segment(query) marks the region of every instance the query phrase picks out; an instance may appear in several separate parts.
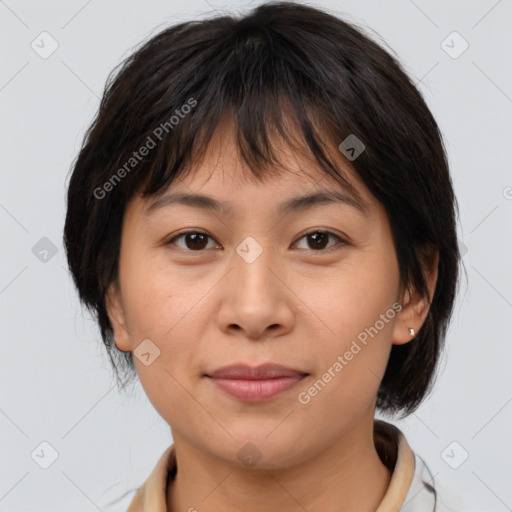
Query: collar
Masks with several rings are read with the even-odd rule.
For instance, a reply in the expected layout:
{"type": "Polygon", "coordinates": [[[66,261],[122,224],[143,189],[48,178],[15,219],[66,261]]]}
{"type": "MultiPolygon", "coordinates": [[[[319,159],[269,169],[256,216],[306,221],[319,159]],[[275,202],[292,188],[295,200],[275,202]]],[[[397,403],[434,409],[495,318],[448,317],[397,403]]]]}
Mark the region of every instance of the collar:
{"type": "MultiPolygon", "coordinates": [[[[374,420],[374,440],[377,452],[382,461],[392,472],[391,479],[386,492],[380,504],[375,512],[397,512],[410,494],[416,467],[415,456],[402,432],[395,426],[381,420],[374,420]]],[[[148,478],[137,491],[129,507],[127,512],[167,512],[166,503],[166,492],[168,479],[173,478],[177,469],[174,443],[165,450],[148,478]]]]}

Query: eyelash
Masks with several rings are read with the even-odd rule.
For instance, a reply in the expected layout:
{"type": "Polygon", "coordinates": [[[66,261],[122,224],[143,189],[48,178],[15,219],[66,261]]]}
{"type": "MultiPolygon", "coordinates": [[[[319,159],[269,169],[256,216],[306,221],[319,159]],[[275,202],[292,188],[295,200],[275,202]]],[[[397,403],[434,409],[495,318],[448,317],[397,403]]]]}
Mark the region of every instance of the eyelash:
{"type": "MultiPolygon", "coordinates": [[[[302,235],[298,240],[298,241],[310,235],[315,234],[325,234],[334,238],[337,240],[338,244],[342,246],[349,245],[347,241],[342,238],[331,231],[315,229],[302,235]]],[[[167,241],[164,245],[173,245],[176,240],[188,234],[196,234],[203,235],[213,240],[215,240],[211,236],[204,232],[196,230],[189,230],[187,231],[183,231],[177,234],[167,241]]],[[[340,248],[335,245],[326,249],[309,249],[310,251],[318,253],[329,253],[340,248]]],[[[185,252],[192,252],[200,253],[205,251],[206,249],[194,250],[179,248],[181,250],[185,252]]],[[[308,250],[308,249],[299,249],[302,250],[308,250]]]]}

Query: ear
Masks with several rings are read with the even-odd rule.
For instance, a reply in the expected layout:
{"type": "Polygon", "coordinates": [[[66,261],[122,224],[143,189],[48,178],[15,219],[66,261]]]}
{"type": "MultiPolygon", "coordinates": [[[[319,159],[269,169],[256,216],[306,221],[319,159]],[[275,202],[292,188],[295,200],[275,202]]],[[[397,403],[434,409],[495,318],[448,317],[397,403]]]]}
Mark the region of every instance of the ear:
{"type": "MultiPolygon", "coordinates": [[[[409,289],[405,290],[401,289],[398,300],[403,307],[396,316],[396,320],[393,329],[393,344],[400,345],[404,344],[412,340],[416,336],[423,324],[426,318],[430,308],[430,303],[427,297],[420,294],[418,290],[414,289],[409,289]],[[410,334],[409,328],[414,329],[414,335],[410,334]]],[[[438,274],[439,250],[429,245],[419,249],[423,272],[426,280],[430,298],[434,295],[438,274]]]]}
{"type": "Polygon", "coordinates": [[[114,342],[118,349],[125,352],[129,352],[131,350],[131,346],[128,331],[126,325],[126,319],[121,299],[119,286],[117,282],[112,282],[109,286],[105,297],[106,307],[109,318],[114,334],[114,342]]]}

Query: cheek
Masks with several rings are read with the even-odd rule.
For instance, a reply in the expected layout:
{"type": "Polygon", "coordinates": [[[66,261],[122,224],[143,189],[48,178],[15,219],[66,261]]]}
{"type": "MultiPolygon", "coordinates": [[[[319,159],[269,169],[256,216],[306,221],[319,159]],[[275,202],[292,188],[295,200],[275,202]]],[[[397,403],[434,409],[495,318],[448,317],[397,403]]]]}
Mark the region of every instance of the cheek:
{"type": "Polygon", "coordinates": [[[199,300],[208,292],[208,283],[199,281],[193,282],[182,273],[171,272],[171,266],[154,258],[145,258],[134,252],[125,260],[122,275],[124,308],[135,361],[141,382],[145,388],[155,385],[160,387],[160,392],[169,385],[169,373],[176,376],[181,381],[187,378],[186,372],[191,366],[198,353],[199,331],[205,320],[204,306],[208,302],[199,300]],[[137,347],[142,341],[149,339],[158,348],[154,349],[158,356],[149,367],[137,359],[137,347]]]}
{"type": "Polygon", "coordinates": [[[182,299],[187,293],[173,282],[168,268],[160,262],[134,250],[127,253],[120,268],[120,278],[122,283],[123,303],[128,329],[133,343],[140,339],[149,338],[158,342],[166,332],[168,332],[184,313],[184,307],[182,299]]]}
{"type": "Polygon", "coordinates": [[[140,382],[149,400],[162,417],[169,422],[172,411],[180,410],[185,416],[198,414],[193,401],[186,390],[191,388],[192,379],[199,349],[197,345],[199,337],[193,330],[199,324],[197,317],[198,308],[193,307],[197,300],[191,291],[181,293],[179,286],[165,278],[157,271],[147,273],[148,278],[132,281],[130,300],[128,307],[130,320],[130,335],[134,349],[142,339],[149,339],[154,345],[157,356],[150,365],[145,365],[143,360],[137,358],[137,350],[134,351],[134,359],[140,382]]]}
{"type": "Polygon", "coordinates": [[[328,414],[336,415],[351,410],[355,414],[371,402],[376,395],[380,382],[385,370],[392,344],[392,330],[396,313],[393,307],[397,291],[398,269],[380,260],[369,260],[338,273],[332,273],[330,279],[323,282],[323,287],[318,286],[312,291],[303,290],[304,297],[308,297],[306,302],[312,312],[320,318],[321,322],[314,322],[322,329],[316,335],[318,349],[314,356],[317,362],[315,367],[317,380],[307,392],[309,398],[319,409],[332,410],[328,414]]]}
{"type": "MultiPolygon", "coordinates": [[[[398,288],[398,270],[392,264],[388,264],[376,258],[367,258],[355,263],[346,264],[338,269],[331,269],[326,275],[309,277],[298,276],[292,286],[305,305],[303,314],[308,317],[318,319],[317,323],[328,340],[332,340],[336,346],[336,340],[343,340],[347,341],[356,337],[361,332],[373,325],[394,303],[398,288]]],[[[385,327],[381,325],[379,329],[385,331],[389,330],[389,322],[385,327]]]]}
{"type": "Polygon", "coordinates": [[[325,307],[323,311],[330,313],[326,319],[335,333],[322,336],[317,342],[317,349],[314,353],[315,373],[306,386],[297,391],[303,392],[299,402],[305,405],[305,412],[310,417],[323,418],[325,422],[334,433],[338,427],[357,420],[373,403],[385,371],[392,344],[393,310],[386,317],[386,311],[390,309],[392,304],[384,300],[380,303],[374,299],[358,306],[348,301],[342,301],[334,307],[330,305],[325,307]],[[387,321],[381,320],[381,313],[387,321]]]}

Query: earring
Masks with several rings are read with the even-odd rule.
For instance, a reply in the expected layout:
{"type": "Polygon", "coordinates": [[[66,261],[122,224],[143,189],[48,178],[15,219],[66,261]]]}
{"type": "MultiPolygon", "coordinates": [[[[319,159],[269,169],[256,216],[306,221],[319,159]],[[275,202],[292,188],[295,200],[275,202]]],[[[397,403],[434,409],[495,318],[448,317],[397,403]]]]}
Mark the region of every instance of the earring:
{"type": "Polygon", "coordinates": [[[414,336],[415,334],[415,332],[413,328],[409,328],[409,332],[411,336],[414,336]]]}

